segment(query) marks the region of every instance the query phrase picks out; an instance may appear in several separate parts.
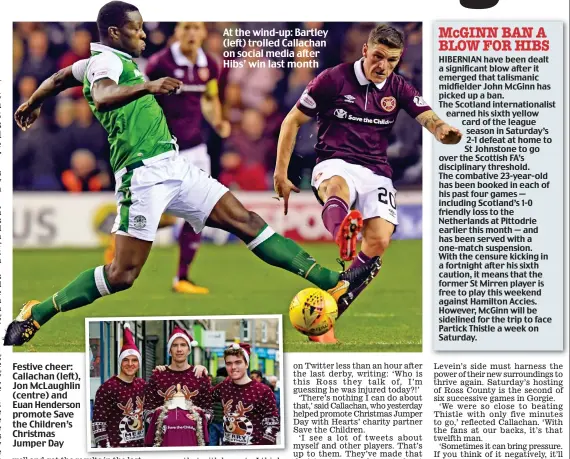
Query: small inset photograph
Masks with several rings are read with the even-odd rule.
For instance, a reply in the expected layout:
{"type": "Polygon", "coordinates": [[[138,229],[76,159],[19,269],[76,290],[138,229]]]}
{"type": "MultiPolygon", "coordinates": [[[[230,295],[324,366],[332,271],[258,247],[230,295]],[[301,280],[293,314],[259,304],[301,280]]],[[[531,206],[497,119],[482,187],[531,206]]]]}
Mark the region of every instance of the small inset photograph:
{"type": "Polygon", "coordinates": [[[282,433],[282,315],[229,317],[155,318],[90,319],[86,321],[86,347],[88,382],[88,451],[118,448],[124,449],[169,448],[181,450],[215,447],[273,449],[285,448],[282,433]]]}

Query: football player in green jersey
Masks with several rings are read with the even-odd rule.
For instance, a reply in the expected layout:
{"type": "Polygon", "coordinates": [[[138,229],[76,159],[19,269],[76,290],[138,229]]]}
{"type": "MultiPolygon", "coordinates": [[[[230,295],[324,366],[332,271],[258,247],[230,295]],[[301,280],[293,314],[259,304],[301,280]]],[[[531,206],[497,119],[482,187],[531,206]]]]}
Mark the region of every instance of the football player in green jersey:
{"type": "Polygon", "coordinates": [[[145,46],[142,16],[136,6],[119,1],[112,1],[101,8],[97,20],[100,42],[91,44],[92,56],[61,70],[43,82],[26,103],[17,108],[15,119],[19,127],[25,130],[38,118],[43,101],[73,86],[83,86],[83,93],[96,117],[107,131],[111,154],[111,165],[115,175],[118,212],[113,231],[116,235],[116,253],[112,263],[85,271],[70,283],[41,302],[29,301],[8,328],[4,340],[4,345],[21,345],[30,340],[43,325],[57,314],[88,305],[100,297],[131,288],[147,259],[163,212],[183,218],[198,232],[206,225],[228,231],[240,238],[254,254],[269,264],[282,268],[305,278],[320,288],[327,290],[338,300],[372,279],[379,268],[378,256],[362,266],[339,273],[322,267],[296,243],[275,233],[260,216],[245,209],[228,189],[179,155],[176,140],[171,135],[162,110],[154,96],[161,94],[172,94],[180,89],[181,81],[168,77],[146,82],[133,59],[140,56],[145,46]]]}

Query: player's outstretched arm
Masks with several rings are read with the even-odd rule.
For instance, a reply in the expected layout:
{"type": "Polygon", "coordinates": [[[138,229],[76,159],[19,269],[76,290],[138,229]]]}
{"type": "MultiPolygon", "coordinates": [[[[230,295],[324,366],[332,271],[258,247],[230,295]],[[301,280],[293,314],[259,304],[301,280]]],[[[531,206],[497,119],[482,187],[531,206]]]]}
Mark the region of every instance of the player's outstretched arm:
{"type": "Polygon", "coordinates": [[[415,118],[420,124],[433,134],[438,141],[444,144],[455,144],[459,143],[462,137],[462,133],[458,129],[453,127],[441,120],[433,110],[429,110],[422,113],[415,118]]]}
{"type": "Polygon", "coordinates": [[[288,201],[291,190],[297,193],[301,191],[288,179],[287,171],[294,148],[297,134],[300,127],[312,118],[302,113],[295,105],[285,118],[281,126],[278,142],[276,164],[274,174],[274,188],[279,197],[283,197],[284,201],[284,214],[286,215],[288,211],[288,201]]]}
{"type": "Polygon", "coordinates": [[[93,101],[98,111],[104,112],[114,110],[146,95],[168,95],[176,93],[182,87],[182,81],[169,77],[165,77],[157,80],[147,82],[131,86],[118,84],[110,78],[105,78],[98,80],[93,84],[92,93],[93,101]]]}
{"type": "Polygon", "coordinates": [[[81,86],[82,82],[78,81],[74,76],[72,70],[72,65],[60,70],[42,82],[27,102],[23,103],[16,111],[14,117],[18,127],[24,131],[32,125],[39,116],[41,107],[44,101],[49,98],[55,96],[61,92],[72,87],[81,86]]]}

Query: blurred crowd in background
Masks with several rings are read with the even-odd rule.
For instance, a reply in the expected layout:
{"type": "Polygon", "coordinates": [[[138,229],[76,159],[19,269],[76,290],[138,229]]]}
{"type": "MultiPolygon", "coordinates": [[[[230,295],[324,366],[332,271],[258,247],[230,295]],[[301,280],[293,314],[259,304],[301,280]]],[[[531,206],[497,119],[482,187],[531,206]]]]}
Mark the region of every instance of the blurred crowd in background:
{"type": "MultiPolygon", "coordinates": [[[[360,58],[362,47],[375,23],[207,23],[208,35],[202,48],[219,62],[221,71],[219,86],[224,115],[232,124],[232,136],[222,140],[204,123],[204,128],[208,133],[208,147],[212,162],[212,174],[232,189],[249,190],[270,190],[280,126],[286,114],[299,98],[306,86],[320,71],[343,62],[353,62],[360,58]],[[228,68],[223,66],[224,29],[328,29],[327,47],[319,48],[319,68],[302,67],[291,69],[263,68],[228,68]]],[[[40,119],[24,133],[14,125],[14,190],[30,190],[97,191],[114,189],[114,179],[109,166],[109,150],[105,132],[94,117],[82,94],[82,87],[66,91],[43,105],[40,119]]],[[[58,70],[90,55],[90,42],[98,40],[95,23],[14,23],[13,35],[14,110],[29,98],[41,82],[58,70]]],[[[401,113],[394,127],[388,153],[394,172],[394,180],[397,188],[421,186],[421,126],[405,113],[401,113]]],[[[310,188],[310,173],[315,161],[313,148],[316,142],[316,120],[301,127],[289,171],[290,178],[304,189],[310,188]]],[[[422,91],[422,23],[392,23],[406,34],[406,49],[397,71],[422,91]]],[[[149,56],[172,43],[175,23],[158,23],[146,22],[147,45],[142,57],[136,61],[143,72],[149,56]]]]}

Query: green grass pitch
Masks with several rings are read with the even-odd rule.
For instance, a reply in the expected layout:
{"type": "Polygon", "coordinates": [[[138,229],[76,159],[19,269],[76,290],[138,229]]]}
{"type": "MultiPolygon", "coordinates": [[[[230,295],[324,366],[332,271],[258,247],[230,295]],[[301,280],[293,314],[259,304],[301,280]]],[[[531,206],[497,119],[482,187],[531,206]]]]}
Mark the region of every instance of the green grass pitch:
{"type": "MultiPolygon", "coordinates": [[[[59,315],[43,326],[31,342],[16,350],[50,352],[83,352],[85,348],[84,317],[198,316],[230,315],[283,314],[284,350],[290,352],[344,351],[349,352],[421,352],[422,316],[421,240],[393,241],[384,259],[380,275],[353,304],[336,324],[336,335],[342,343],[337,345],[320,345],[310,342],[290,325],[287,312],[289,303],[298,291],[312,284],[290,273],[265,265],[239,243],[225,246],[203,245],[193,266],[192,275],[196,282],[208,286],[212,293],[204,296],[189,296],[172,293],[170,287],[177,263],[177,247],[154,248],[140,277],[132,289],[98,300],[94,304],[59,315]]],[[[31,299],[43,300],[73,279],[79,272],[102,263],[102,250],[14,250],[14,297],[13,308],[15,316],[24,302],[31,299]]],[[[337,254],[337,248],[331,244],[305,244],[305,249],[328,268],[341,269],[334,261],[337,254]]]]}

